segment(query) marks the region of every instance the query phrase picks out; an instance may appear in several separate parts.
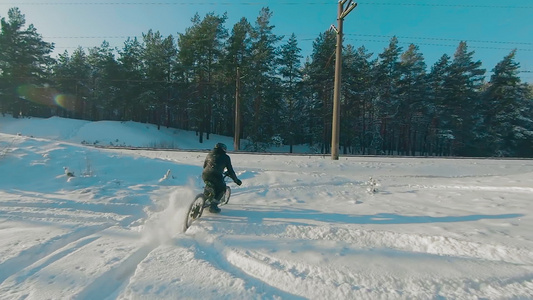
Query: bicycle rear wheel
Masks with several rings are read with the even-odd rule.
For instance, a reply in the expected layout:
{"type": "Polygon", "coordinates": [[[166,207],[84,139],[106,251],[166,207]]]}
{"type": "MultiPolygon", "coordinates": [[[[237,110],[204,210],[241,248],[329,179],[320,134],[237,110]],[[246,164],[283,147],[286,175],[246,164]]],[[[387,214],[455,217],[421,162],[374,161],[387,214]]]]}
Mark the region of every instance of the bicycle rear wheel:
{"type": "Polygon", "coordinates": [[[200,218],[203,212],[205,201],[205,197],[203,193],[199,193],[195,198],[190,205],[188,211],[184,225],[184,231],[187,230],[196,219],[200,218]]]}

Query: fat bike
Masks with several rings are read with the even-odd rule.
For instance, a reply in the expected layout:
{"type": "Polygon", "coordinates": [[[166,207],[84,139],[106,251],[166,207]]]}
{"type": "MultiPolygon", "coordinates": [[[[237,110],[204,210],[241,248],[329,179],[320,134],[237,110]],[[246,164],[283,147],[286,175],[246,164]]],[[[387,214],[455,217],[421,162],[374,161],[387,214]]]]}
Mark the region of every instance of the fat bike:
{"type": "MultiPolygon", "coordinates": [[[[191,225],[195,220],[201,217],[204,209],[210,207],[212,203],[216,203],[219,207],[220,206],[226,205],[229,201],[231,194],[231,188],[226,185],[226,189],[221,199],[218,201],[215,200],[215,190],[211,183],[206,183],[205,187],[203,192],[196,195],[194,199],[190,204],[188,210],[185,220],[183,230],[186,231],[191,225]]],[[[227,184],[228,173],[224,172],[224,179],[227,184]]]]}

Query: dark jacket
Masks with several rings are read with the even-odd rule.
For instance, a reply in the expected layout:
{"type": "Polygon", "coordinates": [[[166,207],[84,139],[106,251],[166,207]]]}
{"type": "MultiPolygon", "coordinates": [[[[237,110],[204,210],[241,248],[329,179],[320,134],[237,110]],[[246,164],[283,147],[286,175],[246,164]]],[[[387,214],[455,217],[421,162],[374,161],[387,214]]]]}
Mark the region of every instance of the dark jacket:
{"type": "Polygon", "coordinates": [[[231,159],[223,150],[219,148],[215,148],[208,154],[204,162],[202,177],[204,181],[210,181],[214,183],[223,182],[223,173],[226,168],[230,178],[234,181],[238,180],[231,163],[231,159]]]}

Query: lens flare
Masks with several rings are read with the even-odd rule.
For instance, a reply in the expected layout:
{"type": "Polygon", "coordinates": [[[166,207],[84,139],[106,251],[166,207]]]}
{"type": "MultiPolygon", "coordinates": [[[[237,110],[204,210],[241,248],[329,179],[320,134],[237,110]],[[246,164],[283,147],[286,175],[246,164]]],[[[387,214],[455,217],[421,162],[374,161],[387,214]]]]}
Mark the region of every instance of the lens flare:
{"type": "Polygon", "coordinates": [[[77,100],[75,96],[68,94],[57,94],[54,98],[55,103],[59,106],[70,111],[75,111],[77,107],[77,100]]]}
{"type": "Polygon", "coordinates": [[[54,95],[57,93],[54,88],[32,85],[34,84],[25,84],[17,87],[17,93],[19,97],[37,104],[49,106],[54,106],[54,99],[53,101],[54,95]]]}
{"type": "Polygon", "coordinates": [[[20,98],[30,101],[37,104],[49,106],[58,106],[70,111],[74,111],[75,109],[79,108],[79,104],[77,99],[74,95],[68,94],[64,94],[60,93],[55,89],[50,87],[44,86],[39,86],[31,84],[25,84],[17,87],[16,91],[20,98]]]}

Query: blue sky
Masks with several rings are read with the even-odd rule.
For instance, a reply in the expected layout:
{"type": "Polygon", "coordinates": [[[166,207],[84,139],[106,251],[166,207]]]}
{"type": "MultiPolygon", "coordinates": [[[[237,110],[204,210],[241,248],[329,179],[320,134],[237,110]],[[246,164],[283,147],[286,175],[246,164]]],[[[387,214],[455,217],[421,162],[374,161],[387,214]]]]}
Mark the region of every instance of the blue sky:
{"type": "MultiPolygon", "coordinates": [[[[160,0],[156,1],[124,0],[103,0],[84,2],[79,0],[65,1],[41,0],[0,0],[0,17],[6,17],[9,7],[19,7],[26,18],[28,24],[33,24],[46,41],[55,43],[57,54],[67,50],[71,53],[78,46],[88,47],[99,46],[104,40],[121,49],[127,37],[139,36],[151,29],[167,36],[185,32],[186,28],[191,26],[191,19],[197,11],[202,17],[209,12],[220,14],[227,12],[228,18],[226,26],[229,30],[240,18],[245,17],[253,24],[262,7],[268,6],[274,13],[270,23],[275,26],[274,33],[288,38],[292,33],[296,34],[303,56],[311,55],[313,39],[336,23],[337,0],[283,0],[277,1],[255,0],[160,0]]],[[[470,50],[475,52],[474,58],[483,62],[483,68],[487,69],[487,80],[493,67],[514,48],[518,49],[516,60],[521,64],[521,76],[524,81],[533,82],[533,11],[533,0],[497,1],[493,0],[447,1],[426,0],[382,1],[355,1],[359,4],[346,18],[344,23],[345,43],[358,47],[363,45],[376,57],[388,44],[391,37],[395,35],[399,38],[400,45],[406,49],[411,42],[418,45],[429,68],[444,54],[452,56],[460,40],[466,40],[470,50]]]]}

